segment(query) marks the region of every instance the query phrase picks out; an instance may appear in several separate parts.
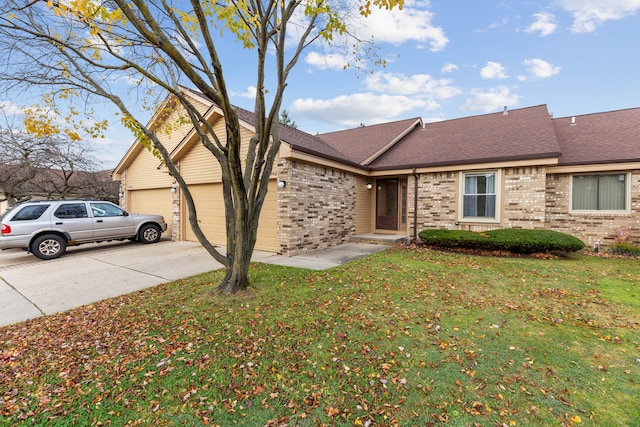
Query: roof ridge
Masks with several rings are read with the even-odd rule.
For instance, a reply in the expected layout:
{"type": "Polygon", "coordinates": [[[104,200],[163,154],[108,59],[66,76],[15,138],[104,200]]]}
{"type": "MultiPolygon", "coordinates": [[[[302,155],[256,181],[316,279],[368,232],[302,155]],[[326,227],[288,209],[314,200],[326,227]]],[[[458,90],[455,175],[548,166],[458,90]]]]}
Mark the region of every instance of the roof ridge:
{"type": "Polygon", "coordinates": [[[400,119],[388,122],[377,123],[370,125],[366,125],[354,127],[348,129],[344,129],[327,132],[321,133],[317,135],[321,136],[329,135],[333,134],[346,132],[357,131],[366,128],[376,127],[387,126],[395,124],[402,122],[408,121],[422,120],[421,117],[414,117],[412,118],[400,119]]]}
{"type": "MultiPolygon", "coordinates": [[[[486,113],[467,116],[464,116],[447,119],[439,120],[432,122],[428,122],[427,125],[432,124],[451,122],[461,120],[465,120],[469,119],[485,117],[493,115],[504,115],[505,110],[500,110],[502,111],[497,111],[486,113]]],[[[547,108],[548,112],[547,104],[539,104],[539,105],[523,107],[512,109],[506,109],[506,113],[510,113],[543,107],[547,108]]]]}
{"type": "Polygon", "coordinates": [[[635,110],[640,110],[640,107],[631,107],[627,108],[624,108],[606,111],[594,112],[590,113],[578,114],[573,114],[571,115],[554,118],[552,119],[555,120],[570,119],[573,117],[582,117],[599,115],[606,114],[616,113],[621,112],[625,112],[635,110]]]}

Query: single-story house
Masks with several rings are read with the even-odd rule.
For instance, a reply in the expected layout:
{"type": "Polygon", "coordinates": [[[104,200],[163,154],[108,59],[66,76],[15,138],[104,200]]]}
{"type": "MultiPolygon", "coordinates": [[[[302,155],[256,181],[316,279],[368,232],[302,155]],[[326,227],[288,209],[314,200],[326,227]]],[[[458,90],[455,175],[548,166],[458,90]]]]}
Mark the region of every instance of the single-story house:
{"type": "Polygon", "coordinates": [[[31,172],[34,176],[25,177],[19,176],[17,180],[10,179],[11,175],[20,175],[16,172],[21,166],[11,165],[2,165],[3,170],[0,176],[0,215],[16,203],[28,200],[38,200],[68,198],[87,198],[104,200],[119,203],[119,185],[111,179],[112,175],[112,170],[104,170],[95,172],[77,171],[63,171],[58,169],[34,167],[31,172]]]}
{"type": "MultiPolygon", "coordinates": [[[[281,130],[282,143],[261,217],[256,248],[290,256],[368,237],[391,235],[413,240],[422,229],[445,229],[484,230],[502,228],[550,229],[571,234],[592,245],[597,239],[604,245],[616,242],[622,233],[631,243],[640,244],[640,108],[590,114],[573,117],[552,118],[546,104],[432,123],[424,123],[420,117],[316,135],[285,126],[281,130]]],[[[137,141],[132,146],[115,169],[113,178],[121,183],[121,204],[130,210],[159,213],[167,217],[173,240],[196,240],[188,224],[186,207],[179,189],[163,164],[137,141]]],[[[199,219],[206,234],[213,243],[225,244],[225,234],[220,169],[215,160],[201,144],[192,128],[186,124],[161,136],[194,196],[199,219]]],[[[224,135],[224,118],[220,109],[201,94],[189,91],[189,95],[220,134],[224,135]]],[[[249,139],[253,132],[254,117],[251,112],[238,108],[244,138],[249,139]]],[[[153,117],[149,126],[159,129],[165,121],[174,122],[181,114],[176,110],[172,116],[153,117]]]]}

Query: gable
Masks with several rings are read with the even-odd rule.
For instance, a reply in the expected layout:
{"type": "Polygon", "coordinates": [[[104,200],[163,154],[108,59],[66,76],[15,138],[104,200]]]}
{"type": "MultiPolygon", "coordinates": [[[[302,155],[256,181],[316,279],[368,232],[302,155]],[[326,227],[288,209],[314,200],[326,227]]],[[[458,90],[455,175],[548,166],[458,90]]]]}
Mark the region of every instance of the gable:
{"type": "Polygon", "coordinates": [[[366,165],[389,149],[403,137],[417,127],[422,125],[422,120],[418,118],[413,118],[405,120],[368,126],[363,126],[353,129],[322,134],[318,135],[318,138],[340,152],[347,158],[358,164],[366,165]]]}
{"type": "MultiPolygon", "coordinates": [[[[178,105],[166,114],[156,113],[147,125],[150,129],[155,131],[158,138],[169,152],[175,149],[185,137],[193,127],[190,122],[179,123],[186,115],[184,108],[178,105]]],[[[136,162],[139,156],[142,156],[141,161],[144,163],[150,161],[148,156],[141,153],[145,152],[156,159],[153,169],[157,169],[162,163],[161,159],[154,156],[150,152],[138,139],[132,145],[116,167],[113,173],[114,179],[119,180],[123,172],[131,167],[132,163],[136,162]]],[[[204,112],[209,107],[198,98],[193,97],[190,101],[197,107],[199,112],[204,112]]],[[[160,110],[166,109],[172,97],[168,97],[163,103],[160,110]]]]}
{"type": "Polygon", "coordinates": [[[461,165],[475,163],[502,162],[534,159],[557,158],[560,154],[560,150],[546,105],[532,107],[502,112],[432,123],[415,129],[399,142],[369,165],[374,170],[452,165],[461,165]]]}

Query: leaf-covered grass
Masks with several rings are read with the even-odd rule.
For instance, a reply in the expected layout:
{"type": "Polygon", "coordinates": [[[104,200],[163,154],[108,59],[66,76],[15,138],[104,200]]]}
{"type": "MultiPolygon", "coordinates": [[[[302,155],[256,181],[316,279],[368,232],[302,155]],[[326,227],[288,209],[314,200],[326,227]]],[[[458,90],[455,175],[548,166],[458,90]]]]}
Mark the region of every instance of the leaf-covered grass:
{"type": "Polygon", "coordinates": [[[255,263],[252,267],[253,290],[233,298],[209,296],[221,273],[205,274],[66,312],[0,329],[0,425],[281,426],[474,426],[625,426],[640,425],[640,269],[637,260],[578,256],[568,259],[491,258],[419,249],[392,249],[322,273],[255,263]]]}

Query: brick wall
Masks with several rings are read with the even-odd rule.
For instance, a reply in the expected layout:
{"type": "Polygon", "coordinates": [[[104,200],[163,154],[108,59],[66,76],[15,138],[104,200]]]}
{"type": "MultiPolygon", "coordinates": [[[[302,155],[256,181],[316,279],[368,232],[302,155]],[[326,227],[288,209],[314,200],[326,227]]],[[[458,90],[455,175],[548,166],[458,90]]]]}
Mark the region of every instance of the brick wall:
{"type": "Polygon", "coordinates": [[[504,185],[502,195],[502,203],[503,207],[501,227],[508,228],[540,229],[545,227],[546,167],[524,167],[522,168],[511,168],[503,170],[504,185]]]}
{"type": "Polygon", "coordinates": [[[356,177],[343,171],[286,160],[281,160],[278,165],[278,180],[286,181],[286,187],[278,191],[278,241],[281,253],[290,256],[314,250],[321,249],[348,242],[355,233],[356,200],[355,195],[356,177]]]}
{"type": "MultiPolygon", "coordinates": [[[[458,195],[459,191],[458,178],[458,172],[444,172],[423,174],[419,175],[418,188],[418,230],[443,228],[448,229],[461,229],[479,231],[501,228],[525,228],[530,229],[543,228],[545,224],[545,168],[539,167],[505,169],[501,172],[503,180],[501,222],[497,224],[488,222],[482,223],[458,221],[458,195]]],[[[413,220],[413,196],[414,188],[413,179],[409,179],[409,219],[413,220]]]]}
{"type": "Polygon", "coordinates": [[[557,174],[549,175],[546,180],[547,203],[546,208],[546,228],[574,235],[584,241],[587,245],[591,246],[599,239],[604,247],[617,242],[616,229],[631,228],[632,232],[630,242],[636,245],[640,244],[640,170],[634,170],[631,176],[631,213],[602,214],[594,213],[570,213],[570,184],[571,180],[569,174],[557,174]]]}
{"type": "MultiPolygon", "coordinates": [[[[455,226],[457,211],[457,197],[458,189],[457,172],[443,172],[439,173],[418,174],[417,203],[417,232],[427,229],[451,229],[456,228],[455,226]]],[[[413,231],[412,226],[414,218],[414,206],[415,182],[413,178],[408,179],[408,211],[409,235],[413,237],[413,231]]]]}

